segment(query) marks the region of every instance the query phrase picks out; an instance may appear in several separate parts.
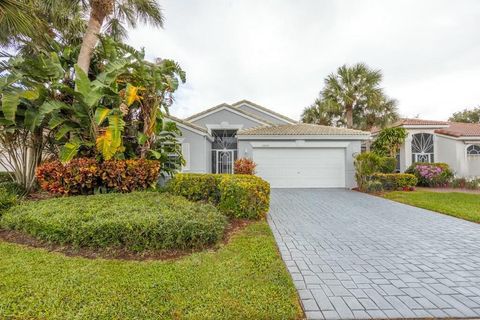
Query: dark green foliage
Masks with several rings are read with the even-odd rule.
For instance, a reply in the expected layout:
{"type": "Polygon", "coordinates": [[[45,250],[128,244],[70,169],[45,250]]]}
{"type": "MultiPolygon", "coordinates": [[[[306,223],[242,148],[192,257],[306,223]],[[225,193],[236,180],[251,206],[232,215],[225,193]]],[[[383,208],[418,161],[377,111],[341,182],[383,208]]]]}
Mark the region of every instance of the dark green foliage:
{"type": "Polygon", "coordinates": [[[58,198],[34,202],[26,202],[7,211],[0,222],[0,226],[9,229],[21,230],[33,236],[53,243],[64,244],[71,244],[78,247],[104,248],[113,247],[121,247],[136,251],[159,249],[177,249],[200,248],[213,244],[220,240],[223,234],[226,223],[226,218],[216,210],[214,206],[206,204],[194,204],[184,198],[164,193],[150,192],[136,192],[128,194],[111,194],[58,198]]]}
{"type": "Polygon", "coordinates": [[[396,166],[396,159],[388,157],[382,157],[375,153],[371,152],[366,152],[360,154],[356,156],[355,161],[355,166],[356,172],[355,174],[357,183],[360,189],[361,190],[365,190],[367,181],[371,180],[370,178],[373,174],[378,173],[394,173],[396,166]]]}
{"type": "Polygon", "coordinates": [[[0,188],[4,188],[5,189],[10,193],[17,196],[24,196],[26,192],[25,188],[21,185],[15,182],[11,181],[7,182],[1,182],[0,184],[0,188]]]}
{"type": "Polygon", "coordinates": [[[0,187],[0,217],[1,217],[4,210],[8,209],[16,204],[18,200],[18,198],[16,194],[11,192],[4,187],[0,187]]]}
{"type": "Polygon", "coordinates": [[[161,261],[125,261],[71,257],[0,241],[0,319],[15,319],[220,319],[302,319],[302,313],[293,282],[280,257],[273,237],[267,222],[261,221],[247,226],[217,251],[200,252],[177,260],[161,261]]]}
{"type": "Polygon", "coordinates": [[[10,182],[13,181],[11,174],[7,172],[0,172],[0,183],[6,182],[10,182]]]}
{"type": "Polygon", "coordinates": [[[463,111],[455,112],[449,119],[449,121],[455,122],[472,123],[480,123],[480,107],[477,107],[470,110],[468,109],[464,109],[463,111]]]}
{"type": "Polygon", "coordinates": [[[376,181],[380,182],[384,190],[403,190],[407,191],[412,190],[416,185],[418,180],[415,175],[411,174],[394,173],[388,174],[380,173],[376,173],[371,176],[371,181],[376,181]]]}
{"type": "Polygon", "coordinates": [[[371,147],[373,152],[381,156],[390,157],[395,157],[400,147],[405,141],[408,134],[405,128],[399,127],[392,127],[383,129],[379,132],[376,138],[371,147]]]}
{"type": "Polygon", "coordinates": [[[231,217],[242,218],[257,219],[265,216],[269,209],[270,187],[268,183],[262,179],[258,177],[250,175],[191,174],[177,174],[173,179],[169,181],[167,188],[171,193],[184,196],[193,201],[204,201],[209,202],[217,206],[222,212],[231,217]]]}

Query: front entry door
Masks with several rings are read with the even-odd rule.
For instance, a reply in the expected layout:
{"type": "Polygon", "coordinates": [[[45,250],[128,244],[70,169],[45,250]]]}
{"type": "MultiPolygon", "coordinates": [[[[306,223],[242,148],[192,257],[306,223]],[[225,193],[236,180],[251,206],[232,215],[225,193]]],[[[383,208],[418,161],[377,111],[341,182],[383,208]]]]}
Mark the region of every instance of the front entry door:
{"type": "Polygon", "coordinates": [[[216,152],[216,173],[225,174],[232,174],[233,172],[234,156],[234,150],[215,150],[216,152]]]}

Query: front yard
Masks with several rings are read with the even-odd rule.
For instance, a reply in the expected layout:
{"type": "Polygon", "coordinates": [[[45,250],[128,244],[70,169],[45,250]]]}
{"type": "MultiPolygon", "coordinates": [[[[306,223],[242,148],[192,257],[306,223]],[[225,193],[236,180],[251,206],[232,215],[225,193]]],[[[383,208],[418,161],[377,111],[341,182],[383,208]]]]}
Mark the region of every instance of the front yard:
{"type": "Polygon", "coordinates": [[[163,261],[126,261],[67,257],[59,253],[54,253],[41,249],[35,249],[0,241],[0,318],[85,319],[171,319],[291,319],[300,318],[302,314],[291,278],[278,254],[274,239],[266,222],[260,221],[251,224],[232,238],[229,243],[221,247],[218,251],[197,253],[179,260],[163,261]]]}
{"type": "Polygon", "coordinates": [[[442,213],[470,221],[480,223],[480,195],[456,192],[438,192],[420,191],[410,192],[397,191],[384,194],[385,198],[399,202],[422,208],[442,213]]]}

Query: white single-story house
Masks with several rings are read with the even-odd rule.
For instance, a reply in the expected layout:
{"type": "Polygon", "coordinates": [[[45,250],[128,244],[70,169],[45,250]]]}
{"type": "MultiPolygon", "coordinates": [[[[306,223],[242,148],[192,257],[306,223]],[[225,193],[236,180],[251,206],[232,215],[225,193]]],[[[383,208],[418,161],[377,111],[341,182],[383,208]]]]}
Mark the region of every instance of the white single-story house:
{"type": "Polygon", "coordinates": [[[370,132],[301,123],[261,106],[246,100],[242,100],[233,104],[222,104],[193,115],[185,119],[169,118],[176,123],[183,135],[179,138],[186,163],[182,170],[184,172],[211,173],[233,173],[234,160],[245,157],[253,160],[257,165],[256,174],[269,182],[275,188],[351,188],[356,186],[354,175],[354,156],[361,152],[361,144],[370,138],[370,132]]]}
{"type": "MultiPolygon", "coordinates": [[[[401,119],[392,125],[394,127],[404,127],[408,133],[405,143],[401,146],[400,151],[397,157],[398,160],[397,169],[402,172],[406,170],[413,162],[442,162],[447,163],[458,177],[480,177],[480,124],[475,124],[451,122],[431,120],[413,119],[401,119]]],[[[378,134],[379,130],[373,130],[372,135],[373,139],[378,134]]]]}

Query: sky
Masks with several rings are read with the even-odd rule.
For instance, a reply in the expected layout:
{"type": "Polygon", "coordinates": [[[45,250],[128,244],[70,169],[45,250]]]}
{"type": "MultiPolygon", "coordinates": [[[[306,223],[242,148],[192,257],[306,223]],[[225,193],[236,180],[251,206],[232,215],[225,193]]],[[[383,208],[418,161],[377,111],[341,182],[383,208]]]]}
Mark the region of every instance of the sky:
{"type": "Polygon", "coordinates": [[[447,119],[453,112],[480,105],[480,0],[260,0],[159,0],[165,16],[165,25],[162,30],[142,25],[130,31],[128,42],[136,48],[144,48],[149,59],[160,57],[176,60],[186,72],[187,80],[175,94],[175,101],[171,109],[173,115],[185,117],[222,103],[233,103],[239,100],[246,99],[298,120],[303,109],[312,104],[322,88],[324,78],[344,64],[351,65],[361,61],[374,69],[380,69],[384,77],[382,84],[388,96],[397,100],[400,115],[404,117],[418,117],[428,119],[447,119]]]}

